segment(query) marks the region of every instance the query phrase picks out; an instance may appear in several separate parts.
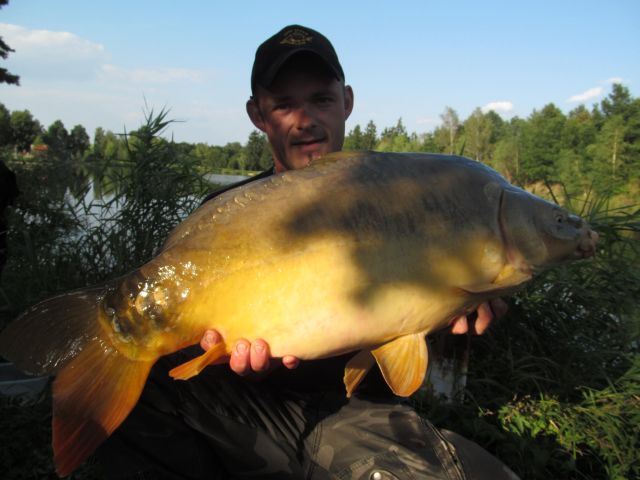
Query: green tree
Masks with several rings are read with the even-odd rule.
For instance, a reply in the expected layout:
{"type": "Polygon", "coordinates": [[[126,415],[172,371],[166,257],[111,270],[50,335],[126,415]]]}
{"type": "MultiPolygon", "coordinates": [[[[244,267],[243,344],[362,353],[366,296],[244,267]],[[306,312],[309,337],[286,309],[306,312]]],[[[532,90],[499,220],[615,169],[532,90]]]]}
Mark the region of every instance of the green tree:
{"type": "Polygon", "coordinates": [[[377,129],[375,123],[371,119],[367,124],[367,125],[363,134],[361,148],[364,150],[375,150],[378,139],[377,134],[377,129]]]}
{"type": "Polygon", "coordinates": [[[224,162],[222,166],[228,168],[244,170],[246,165],[246,160],[245,153],[242,146],[239,142],[228,142],[222,149],[222,157],[224,158],[224,162]]]}
{"type": "Polygon", "coordinates": [[[416,151],[434,153],[439,151],[434,132],[426,132],[422,134],[417,138],[417,146],[416,151]]]}
{"type": "Polygon", "coordinates": [[[246,160],[246,168],[249,170],[267,170],[272,164],[272,157],[268,141],[265,134],[257,130],[253,130],[250,134],[246,145],[244,149],[246,160]]]}
{"type": "MultiPolygon", "coordinates": [[[[617,130],[620,134],[620,127],[614,129],[615,125],[623,124],[622,141],[621,146],[623,155],[617,159],[616,175],[622,176],[617,180],[625,180],[625,176],[630,181],[635,181],[636,186],[640,188],[639,182],[640,174],[640,98],[633,99],[627,87],[620,84],[613,84],[611,94],[600,103],[604,118],[601,130],[609,130],[607,136],[616,138],[616,134],[610,131],[617,130]]],[[[612,153],[612,164],[614,163],[612,153]]]]}
{"type": "Polygon", "coordinates": [[[530,116],[523,132],[523,152],[522,162],[523,172],[528,181],[551,180],[556,174],[556,165],[562,146],[562,133],[566,119],[563,113],[551,102],[539,111],[534,110],[530,116]]]}
{"type": "Polygon", "coordinates": [[[103,145],[104,144],[105,132],[102,127],[97,127],[94,132],[94,139],[93,143],[91,147],[91,153],[90,158],[93,160],[99,160],[104,158],[103,145]]]}
{"type": "Polygon", "coordinates": [[[372,150],[376,149],[378,141],[376,124],[370,119],[363,133],[360,125],[356,125],[345,138],[344,147],[345,150],[372,150]]]}
{"type": "Polygon", "coordinates": [[[343,146],[344,150],[362,150],[363,134],[360,125],[358,124],[346,135],[343,146]]]}
{"type": "Polygon", "coordinates": [[[435,130],[435,140],[440,152],[452,154],[457,153],[456,150],[457,141],[460,133],[461,127],[457,112],[451,107],[447,106],[444,112],[440,115],[443,125],[435,130]]]}
{"type": "Polygon", "coordinates": [[[629,154],[629,146],[625,139],[627,127],[624,121],[623,116],[619,114],[608,116],[596,137],[596,141],[587,148],[587,152],[591,155],[592,159],[591,171],[596,187],[601,191],[606,191],[620,186],[627,172],[626,166],[630,159],[629,154]]]}
{"type": "Polygon", "coordinates": [[[21,111],[12,111],[10,120],[12,137],[12,141],[17,151],[28,152],[37,135],[41,133],[42,128],[39,122],[35,120],[29,110],[23,110],[21,111]]]}
{"type": "Polygon", "coordinates": [[[491,126],[491,130],[490,143],[494,145],[502,138],[505,133],[505,129],[507,124],[495,111],[491,110],[484,114],[485,119],[491,126]]]}
{"type": "Polygon", "coordinates": [[[562,142],[563,148],[567,148],[579,153],[583,153],[587,146],[594,142],[597,131],[593,114],[586,109],[583,105],[582,105],[569,112],[562,134],[562,142]]]}
{"type": "Polygon", "coordinates": [[[376,146],[376,150],[391,152],[413,151],[412,142],[400,117],[394,127],[389,127],[384,129],[376,146]]]}
{"type": "Polygon", "coordinates": [[[562,132],[561,149],[557,162],[557,172],[558,178],[570,194],[578,194],[588,190],[590,182],[589,171],[590,165],[587,147],[595,141],[597,130],[592,113],[582,105],[569,112],[562,132]]]}
{"type": "Polygon", "coordinates": [[[491,166],[500,172],[511,182],[522,183],[521,153],[522,147],[522,131],[524,130],[526,122],[518,117],[514,117],[509,123],[503,126],[503,132],[500,139],[496,142],[492,159],[491,166]]]}
{"type": "Polygon", "coordinates": [[[492,124],[490,119],[477,107],[464,123],[465,140],[465,144],[467,151],[471,157],[478,161],[487,163],[490,158],[491,150],[492,124]]]}
{"type": "MultiPolygon", "coordinates": [[[[5,68],[0,68],[0,83],[4,83],[16,85],[19,85],[19,76],[12,74],[5,68]]],[[[0,57],[5,60],[6,60],[10,52],[14,52],[14,50],[9,47],[0,36],[0,57]]],[[[8,0],[0,0],[0,8],[8,4],[8,0]]]]}
{"type": "Polygon", "coordinates": [[[12,144],[11,123],[10,117],[10,113],[4,104],[0,103],[0,147],[6,146],[12,144]]]}
{"type": "Polygon", "coordinates": [[[68,146],[71,153],[74,157],[78,158],[82,158],[85,153],[91,146],[89,137],[87,133],[85,128],[81,125],[75,125],[69,134],[68,142],[68,146]]]}
{"type": "Polygon", "coordinates": [[[615,82],[612,87],[612,92],[601,103],[601,108],[606,118],[611,116],[620,115],[623,119],[627,120],[629,115],[632,102],[632,98],[629,89],[621,84],[615,82]]]}
{"type": "Polygon", "coordinates": [[[61,157],[65,157],[68,155],[70,148],[70,138],[69,134],[61,120],[55,120],[48,128],[43,137],[44,142],[49,148],[50,153],[61,157]]]}
{"type": "Polygon", "coordinates": [[[129,159],[128,150],[126,147],[126,142],[123,137],[108,130],[104,136],[104,140],[102,146],[104,154],[104,158],[111,160],[119,159],[124,160],[129,159]]]}

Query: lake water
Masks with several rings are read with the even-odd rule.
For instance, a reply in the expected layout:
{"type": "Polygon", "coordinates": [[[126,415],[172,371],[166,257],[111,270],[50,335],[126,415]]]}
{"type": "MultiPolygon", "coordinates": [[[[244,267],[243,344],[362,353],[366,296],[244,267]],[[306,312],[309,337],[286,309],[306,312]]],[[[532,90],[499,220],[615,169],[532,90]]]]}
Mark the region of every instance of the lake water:
{"type": "Polygon", "coordinates": [[[211,183],[225,186],[234,183],[241,181],[249,177],[241,175],[233,175],[213,174],[205,175],[205,179],[211,183]]]}

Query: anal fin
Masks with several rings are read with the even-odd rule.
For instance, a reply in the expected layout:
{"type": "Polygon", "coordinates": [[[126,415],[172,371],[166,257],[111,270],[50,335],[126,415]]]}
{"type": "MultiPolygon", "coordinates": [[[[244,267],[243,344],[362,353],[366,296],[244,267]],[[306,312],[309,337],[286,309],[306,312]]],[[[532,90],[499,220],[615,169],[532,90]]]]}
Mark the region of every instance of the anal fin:
{"type": "Polygon", "coordinates": [[[428,359],[428,351],[424,333],[417,333],[397,338],[371,351],[378,365],[387,384],[396,395],[407,397],[414,393],[422,384],[427,371],[428,359]]]}
{"type": "Polygon", "coordinates": [[[201,355],[178,366],[169,371],[169,375],[176,380],[187,380],[192,377],[197,375],[207,366],[213,363],[221,357],[226,354],[226,346],[224,342],[219,342],[201,355]]]}
{"type": "Polygon", "coordinates": [[[348,398],[350,398],[353,393],[371,368],[375,363],[375,359],[370,350],[362,350],[349,360],[345,367],[344,382],[348,398]]]}

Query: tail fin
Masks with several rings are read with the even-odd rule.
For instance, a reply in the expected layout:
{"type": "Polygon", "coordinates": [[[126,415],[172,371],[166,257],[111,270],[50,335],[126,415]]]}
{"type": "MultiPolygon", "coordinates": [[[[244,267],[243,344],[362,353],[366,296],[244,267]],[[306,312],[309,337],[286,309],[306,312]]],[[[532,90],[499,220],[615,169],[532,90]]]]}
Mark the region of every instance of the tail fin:
{"type": "Polygon", "coordinates": [[[53,386],[53,446],[56,468],[59,475],[67,475],[80,465],[115,429],[126,417],[138,400],[151,367],[155,360],[136,361],[128,358],[116,350],[98,319],[101,300],[105,290],[104,286],[68,293],[49,299],[32,307],[0,333],[0,354],[14,363],[18,368],[33,374],[58,374],[53,386]]]}
{"type": "Polygon", "coordinates": [[[96,337],[100,329],[98,318],[98,308],[105,286],[66,293],[43,301],[27,310],[0,333],[0,354],[26,373],[37,375],[55,374],[59,371],[82,350],[87,342],[96,337]]]}
{"type": "Polygon", "coordinates": [[[66,476],[78,467],[118,426],[127,416],[135,405],[141,393],[153,361],[136,361],[129,359],[100,341],[93,341],[58,374],[53,386],[53,446],[56,471],[61,476],[66,476]]]}

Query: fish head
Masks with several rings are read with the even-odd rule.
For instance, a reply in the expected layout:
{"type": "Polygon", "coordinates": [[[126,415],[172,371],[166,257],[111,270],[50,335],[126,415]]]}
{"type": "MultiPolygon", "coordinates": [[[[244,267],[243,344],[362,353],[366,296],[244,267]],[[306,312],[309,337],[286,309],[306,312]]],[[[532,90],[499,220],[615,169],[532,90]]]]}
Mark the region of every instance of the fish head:
{"type": "Polygon", "coordinates": [[[559,206],[518,188],[510,186],[503,190],[500,200],[499,221],[503,241],[509,262],[520,270],[534,274],[547,268],[569,261],[590,257],[595,254],[598,235],[585,220],[559,206]]]}

